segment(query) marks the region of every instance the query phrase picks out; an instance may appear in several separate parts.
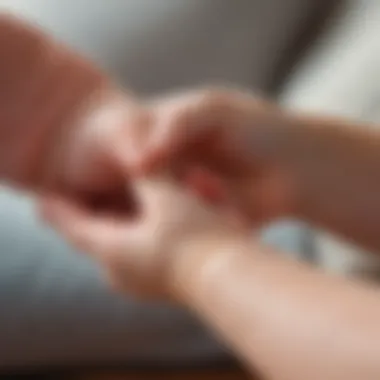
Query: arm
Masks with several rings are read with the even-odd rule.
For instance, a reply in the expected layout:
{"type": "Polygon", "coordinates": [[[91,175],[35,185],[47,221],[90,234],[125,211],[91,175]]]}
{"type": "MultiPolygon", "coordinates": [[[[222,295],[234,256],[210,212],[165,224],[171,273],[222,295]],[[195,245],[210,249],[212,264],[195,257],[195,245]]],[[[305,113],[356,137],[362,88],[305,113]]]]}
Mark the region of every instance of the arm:
{"type": "Polygon", "coordinates": [[[377,380],[380,375],[380,303],[379,292],[363,285],[355,285],[347,280],[329,276],[264,249],[251,241],[251,234],[231,220],[229,213],[204,203],[173,181],[162,178],[141,178],[136,180],[134,190],[138,200],[139,212],[135,217],[115,217],[82,209],[62,200],[53,200],[45,210],[47,218],[67,239],[88,252],[99,261],[112,285],[120,291],[146,297],[161,298],[173,297],[193,310],[221,335],[248,364],[274,380],[328,379],[333,380],[377,380]]]}
{"type": "Polygon", "coordinates": [[[184,167],[196,164],[208,168],[219,177],[237,203],[240,213],[255,223],[262,223],[280,217],[296,217],[340,234],[372,249],[380,250],[380,169],[380,132],[368,126],[316,116],[311,116],[288,112],[271,103],[245,92],[228,89],[206,89],[178,94],[162,100],[155,105],[155,126],[150,149],[142,152],[142,168],[147,172],[156,170],[163,162],[180,164],[184,167]]]}
{"type": "Polygon", "coordinates": [[[247,240],[224,237],[212,240],[198,242],[186,247],[186,251],[190,259],[179,261],[176,271],[176,291],[180,298],[217,332],[249,366],[271,379],[314,380],[324,379],[335,380],[378,379],[380,375],[379,355],[380,351],[380,304],[378,291],[362,285],[356,285],[346,280],[329,276],[298,263],[286,259],[260,247],[247,240]],[[195,257],[194,252],[201,252],[195,257]]]}
{"type": "Polygon", "coordinates": [[[278,125],[266,131],[264,144],[262,139],[253,138],[253,146],[276,163],[285,172],[294,193],[293,216],[297,217],[339,234],[373,250],[380,250],[380,133],[370,126],[345,122],[341,120],[309,116],[290,115],[289,119],[285,117],[278,125]]]}

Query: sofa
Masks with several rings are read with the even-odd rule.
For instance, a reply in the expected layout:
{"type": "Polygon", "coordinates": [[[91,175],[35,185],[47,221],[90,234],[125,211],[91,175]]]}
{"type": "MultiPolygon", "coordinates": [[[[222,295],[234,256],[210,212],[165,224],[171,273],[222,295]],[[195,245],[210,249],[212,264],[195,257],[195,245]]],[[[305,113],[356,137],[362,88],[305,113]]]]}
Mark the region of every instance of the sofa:
{"type": "MultiPolygon", "coordinates": [[[[375,106],[378,88],[374,88],[371,77],[377,78],[375,50],[380,48],[375,36],[380,14],[380,6],[376,0],[359,0],[340,2],[317,0],[196,0],[188,1],[166,0],[65,0],[0,0],[0,11],[11,12],[28,19],[94,61],[119,83],[143,96],[152,96],[169,90],[208,83],[230,83],[243,86],[278,99],[286,107],[335,113],[359,118],[376,119],[375,106]],[[364,70],[368,86],[361,81],[364,70]]],[[[149,303],[113,294],[106,287],[95,264],[77,252],[38,219],[32,197],[3,187],[0,194],[0,371],[83,366],[201,366],[229,360],[230,354],[195,318],[183,310],[159,304],[149,303]]],[[[286,220],[263,231],[262,238],[296,259],[307,260],[339,273],[355,273],[355,268],[368,266],[370,259],[360,259],[357,250],[305,225],[286,220]]]]}

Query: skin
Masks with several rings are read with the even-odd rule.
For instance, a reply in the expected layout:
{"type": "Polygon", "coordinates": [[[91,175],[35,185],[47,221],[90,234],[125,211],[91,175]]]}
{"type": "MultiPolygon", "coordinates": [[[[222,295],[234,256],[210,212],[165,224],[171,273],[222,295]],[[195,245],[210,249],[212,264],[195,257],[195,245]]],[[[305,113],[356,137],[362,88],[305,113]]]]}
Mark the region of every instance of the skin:
{"type": "Polygon", "coordinates": [[[273,379],[378,379],[380,375],[378,356],[380,349],[380,306],[377,289],[330,276],[299,263],[292,262],[252,240],[246,225],[253,226],[287,215],[306,220],[350,238],[370,248],[378,248],[378,192],[379,134],[373,130],[352,128],[343,122],[316,117],[288,114],[269,103],[237,90],[222,89],[180,94],[143,106],[124,96],[95,69],[34,29],[15,20],[2,17],[0,21],[1,35],[11,36],[0,42],[2,75],[8,79],[6,91],[2,89],[1,118],[2,139],[0,176],[14,184],[44,195],[42,205],[46,218],[74,244],[86,250],[99,261],[113,285],[122,292],[175,301],[191,309],[213,328],[250,367],[273,379]],[[119,213],[122,198],[137,205],[133,216],[128,208],[119,213]],[[94,196],[113,200],[100,210],[92,201],[94,196]],[[200,167],[206,175],[194,178],[194,168],[200,167]],[[23,119],[11,112],[17,106],[23,119]],[[211,176],[217,177],[218,186],[212,186],[211,176]],[[191,182],[193,186],[183,186],[182,180],[191,182]],[[203,190],[211,189],[205,197],[203,190]]]}
{"type": "MultiPolygon", "coordinates": [[[[353,128],[341,121],[287,113],[248,94],[224,89],[175,96],[153,103],[153,129],[144,147],[135,148],[134,160],[136,169],[135,192],[139,196],[140,214],[134,218],[109,219],[89,213],[62,200],[50,200],[46,205],[46,216],[65,236],[89,251],[101,262],[111,282],[119,291],[147,297],[174,300],[192,310],[223,338],[252,371],[258,371],[267,379],[378,379],[380,372],[378,357],[380,350],[380,305],[377,288],[329,275],[300,263],[296,263],[260,245],[246,229],[232,222],[228,210],[231,205],[253,226],[286,215],[302,218],[346,236],[366,246],[376,248],[378,178],[374,169],[380,161],[377,146],[380,136],[375,130],[353,128]],[[228,196],[212,204],[186,189],[166,174],[174,172],[182,178],[194,166],[201,166],[217,175],[227,189],[228,196]],[[231,163],[236,164],[236,171],[231,170],[231,163]]],[[[208,182],[207,176],[199,182],[208,182]]]]}
{"type": "Polygon", "coordinates": [[[283,217],[292,217],[306,221],[342,236],[375,251],[380,251],[380,238],[377,230],[380,220],[380,203],[378,195],[380,190],[380,175],[378,170],[380,159],[380,144],[379,133],[373,126],[320,116],[289,113],[249,94],[234,90],[207,89],[165,99],[157,106],[155,132],[144,150],[140,150],[140,159],[138,163],[144,173],[155,172],[163,162],[182,162],[186,165],[195,163],[212,169],[222,179],[233,195],[242,203],[241,211],[255,224],[283,217]],[[203,148],[199,142],[208,134],[212,134],[203,148]],[[212,139],[215,149],[209,147],[212,139]]]}
{"type": "Polygon", "coordinates": [[[131,201],[126,195],[124,189],[125,177],[120,174],[120,166],[124,166],[124,154],[129,140],[126,136],[134,135],[134,143],[145,133],[148,113],[144,111],[131,95],[124,94],[99,70],[77,54],[50,37],[34,26],[3,13],[0,17],[0,116],[1,133],[0,152],[0,176],[10,184],[40,193],[58,193],[91,206],[101,206],[105,202],[107,207],[115,206],[119,210],[130,206],[131,201]],[[138,132],[129,130],[130,125],[139,126],[138,132]]]}

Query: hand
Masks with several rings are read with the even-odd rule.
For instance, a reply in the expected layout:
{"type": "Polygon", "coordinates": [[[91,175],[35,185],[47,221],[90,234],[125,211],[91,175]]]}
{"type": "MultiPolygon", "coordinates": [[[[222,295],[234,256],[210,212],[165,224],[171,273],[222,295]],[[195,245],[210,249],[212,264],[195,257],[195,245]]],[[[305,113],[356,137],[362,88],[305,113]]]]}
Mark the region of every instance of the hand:
{"type": "Polygon", "coordinates": [[[147,113],[133,97],[122,94],[100,71],[78,55],[47,36],[32,25],[6,15],[0,15],[0,55],[1,59],[0,78],[2,85],[0,89],[0,178],[33,191],[56,192],[78,198],[90,204],[108,203],[112,200],[120,208],[120,202],[127,202],[124,189],[125,176],[120,174],[121,161],[128,152],[129,135],[133,134],[134,142],[144,135],[147,125],[147,113]]]}
{"type": "Polygon", "coordinates": [[[134,218],[117,217],[113,214],[103,215],[96,214],[67,202],[64,200],[44,199],[44,211],[46,219],[76,246],[81,248],[100,261],[114,287],[124,293],[131,293],[150,298],[178,298],[177,280],[181,270],[191,271],[196,264],[197,257],[208,255],[207,251],[197,249],[202,241],[204,248],[229,236],[242,233],[243,229],[223,210],[217,210],[201,201],[187,190],[165,178],[135,180],[134,193],[137,199],[138,213],[134,218]]]}
{"type": "Polygon", "coordinates": [[[152,104],[152,112],[153,128],[145,148],[136,153],[135,166],[144,174],[152,173],[162,166],[171,166],[174,171],[183,175],[193,166],[199,167],[216,175],[229,194],[237,209],[253,223],[260,223],[290,213],[292,206],[292,190],[288,174],[274,158],[277,136],[282,134],[288,121],[287,115],[272,104],[240,91],[224,89],[205,89],[171,96],[163,99],[159,99],[152,104]]]}
{"type": "Polygon", "coordinates": [[[104,99],[96,104],[84,114],[82,119],[75,125],[70,126],[64,137],[56,140],[54,156],[50,166],[45,168],[45,180],[42,184],[43,193],[57,193],[85,203],[87,207],[97,210],[103,210],[112,211],[117,213],[132,212],[134,205],[127,188],[128,174],[128,160],[130,149],[130,144],[133,140],[133,148],[143,140],[148,131],[149,126],[148,121],[149,115],[142,105],[130,97],[119,95],[115,92],[110,91],[105,94],[104,99]]]}

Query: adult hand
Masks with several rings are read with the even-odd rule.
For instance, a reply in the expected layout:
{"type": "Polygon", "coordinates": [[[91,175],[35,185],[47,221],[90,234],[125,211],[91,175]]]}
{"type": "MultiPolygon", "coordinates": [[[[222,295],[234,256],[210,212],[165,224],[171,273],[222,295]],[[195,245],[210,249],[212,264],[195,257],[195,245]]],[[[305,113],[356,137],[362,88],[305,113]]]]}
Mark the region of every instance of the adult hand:
{"type": "Polygon", "coordinates": [[[120,202],[125,202],[125,175],[120,174],[120,167],[128,151],[129,136],[133,133],[134,142],[144,135],[147,124],[147,114],[133,97],[122,94],[102,73],[81,57],[47,36],[34,26],[3,13],[0,17],[0,174],[1,179],[34,191],[56,192],[82,199],[88,203],[114,202],[120,208],[120,202]]]}
{"type": "MultiPolygon", "coordinates": [[[[135,166],[144,174],[152,173],[162,166],[172,167],[175,172],[185,175],[191,167],[200,167],[217,177],[227,191],[229,197],[241,214],[249,219],[251,223],[260,223],[292,212],[293,192],[290,176],[276,159],[276,144],[286,131],[291,118],[274,105],[240,90],[220,89],[203,89],[162,98],[152,103],[152,116],[153,124],[150,136],[144,148],[135,152],[135,166]]],[[[203,186],[199,179],[195,186],[203,186]]]]}

